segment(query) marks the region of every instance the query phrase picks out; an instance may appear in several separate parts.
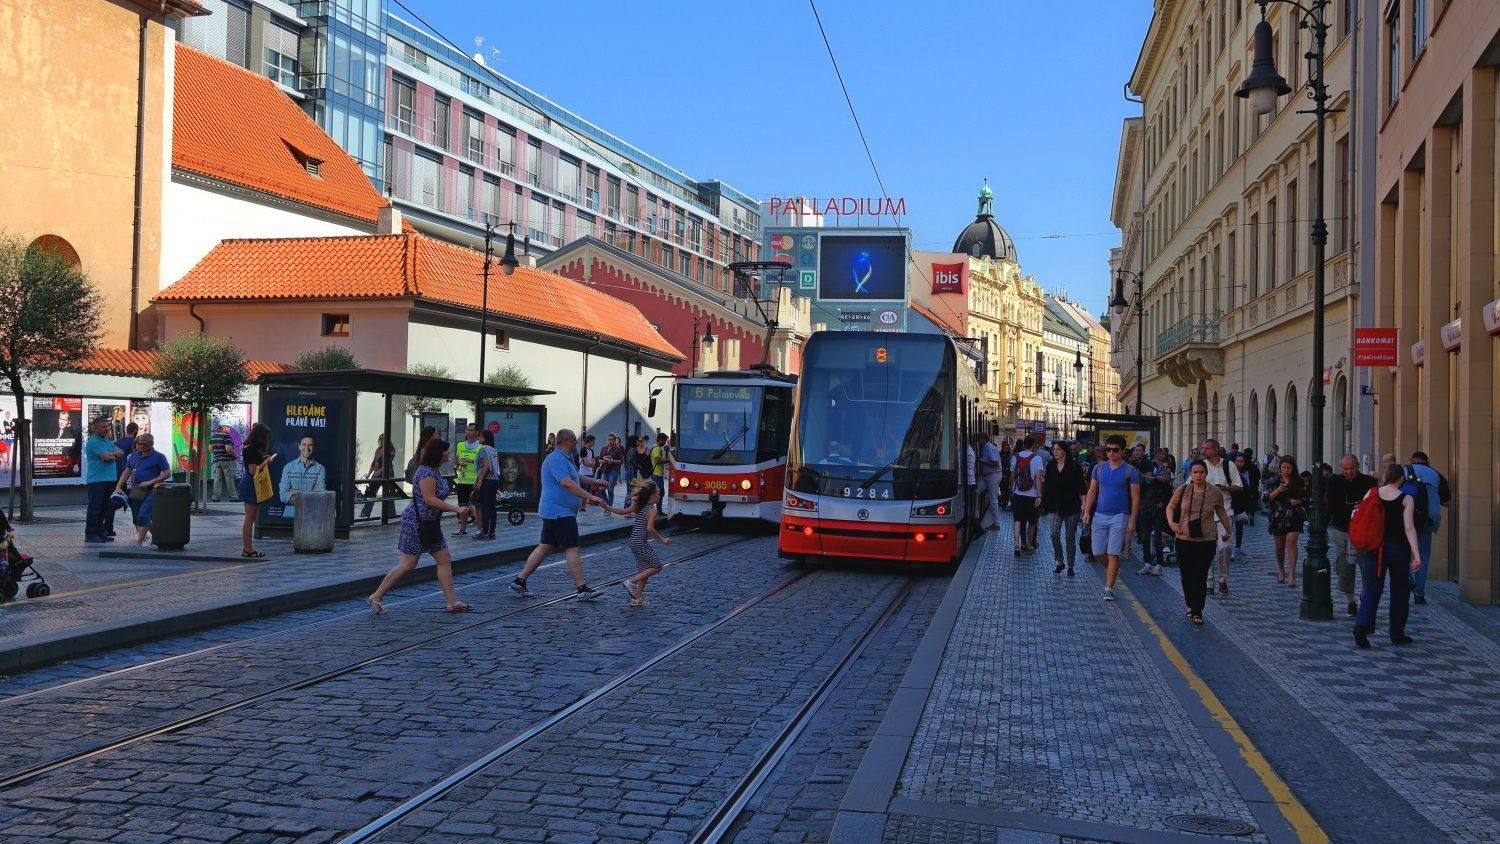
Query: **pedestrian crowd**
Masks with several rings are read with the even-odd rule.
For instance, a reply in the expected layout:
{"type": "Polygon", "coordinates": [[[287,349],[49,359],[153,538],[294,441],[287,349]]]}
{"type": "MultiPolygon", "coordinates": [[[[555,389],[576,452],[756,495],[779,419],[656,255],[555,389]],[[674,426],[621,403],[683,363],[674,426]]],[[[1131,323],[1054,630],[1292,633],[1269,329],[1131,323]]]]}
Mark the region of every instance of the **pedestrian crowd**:
{"type": "Polygon", "coordinates": [[[1079,552],[1105,565],[1104,601],[1113,601],[1121,565],[1135,542],[1143,564],[1136,574],[1162,576],[1165,565],[1178,567],[1189,621],[1202,626],[1208,596],[1229,597],[1231,561],[1242,558],[1245,532],[1263,512],[1274,547],[1277,584],[1298,587],[1299,561],[1313,497],[1313,471],[1320,472],[1332,573],[1359,648],[1369,647],[1379,603],[1389,581],[1389,637],[1395,645],[1413,642],[1405,632],[1410,603],[1424,604],[1433,538],[1452,495],[1446,478],[1432,467],[1425,452],[1415,451],[1405,466],[1386,453],[1375,476],[1363,473],[1355,455],[1341,456],[1337,472],[1326,464],[1304,470],[1275,443],[1262,457],[1234,442],[1227,449],[1210,437],[1180,462],[1167,449],[1128,444],[1123,436],[1113,434],[1091,450],[1059,439],[1046,450],[1030,436],[999,444],[981,433],[969,444],[970,478],[976,502],[973,526],[981,531],[998,527],[1000,510],[1012,511],[1015,555],[1024,558],[1038,550],[1038,522],[1046,516],[1055,574],[1073,577],[1079,552]]]}

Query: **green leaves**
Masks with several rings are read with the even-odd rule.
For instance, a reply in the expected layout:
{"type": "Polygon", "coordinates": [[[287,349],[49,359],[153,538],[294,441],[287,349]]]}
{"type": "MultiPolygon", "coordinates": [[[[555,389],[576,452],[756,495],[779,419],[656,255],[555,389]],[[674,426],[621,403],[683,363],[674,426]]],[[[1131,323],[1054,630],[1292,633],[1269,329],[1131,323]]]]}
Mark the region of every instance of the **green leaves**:
{"type": "Polygon", "coordinates": [[[296,371],[322,371],[358,369],[362,368],[359,362],[349,350],[340,346],[328,346],[320,349],[303,353],[292,362],[290,369],[296,371]]]}
{"type": "MultiPolygon", "coordinates": [[[[531,388],[532,384],[528,376],[518,367],[508,364],[487,376],[484,383],[488,385],[527,389],[531,388]]],[[[491,404],[510,404],[521,405],[526,404],[532,399],[525,397],[488,397],[485,402],[491,404]]]]}
{"type": "Polygon", "coordinates": [[[76,363],[96,346],[101,334],[103,299],[86,275],[66,257],[51,249],[27,245],[23,238],[0,234],[0,301],[7,303],[0,311],[0,375],[17,385],[22,374],[50,372],[76,363]]]}
{"type": "Polygon", "coordinates": [[[197,334],[181,335],[164,343],[158,349],[159,356],[155,368],[154,394],[171,402],[178,412],[219,410],[239,400],[249,375],[243,353],[230,342],[197,334]]]}

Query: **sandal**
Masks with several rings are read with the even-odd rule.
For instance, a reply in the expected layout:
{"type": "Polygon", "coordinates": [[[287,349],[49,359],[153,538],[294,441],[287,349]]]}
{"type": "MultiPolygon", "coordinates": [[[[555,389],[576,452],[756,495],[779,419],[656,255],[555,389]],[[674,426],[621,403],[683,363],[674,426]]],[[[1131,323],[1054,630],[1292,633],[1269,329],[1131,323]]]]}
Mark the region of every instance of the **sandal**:
{"type": "Polygon", "coordinates": [[[1204,618],[1200,615],[1191,615],[1191,620],[1194,625],[1201,626],[1205,624],[1204,618]]]}
{"type": "Polygon", "coordinates": [[[443,610],[447,613],[460,613],[472,611],[472,606],[467,603],[461,602],[449,605],[443,610]]]}
{"type": "Polygon", "coordinates": [[[265,558],[265,553],[257,550],[252,551],[242,551],[241,558],[247,558],[258,559],[265,558]]]}
{"type": "Polygon", "coordinates": [[[367,597],[367,603],[374,614],[377,615],[385,614],[386,611],[381,601],[377,600],[373,595],[367,597]]]}

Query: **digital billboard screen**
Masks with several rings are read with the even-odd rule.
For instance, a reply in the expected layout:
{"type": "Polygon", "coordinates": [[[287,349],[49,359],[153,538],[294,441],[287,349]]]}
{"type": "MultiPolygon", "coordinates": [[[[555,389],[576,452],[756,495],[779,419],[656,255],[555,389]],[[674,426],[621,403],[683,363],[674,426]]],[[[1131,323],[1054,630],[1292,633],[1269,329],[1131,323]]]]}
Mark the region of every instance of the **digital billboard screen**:
{"type": "Polygon", "coordinates": [[[819,252],[818,292],[820,300],[843,301],[906,300],[906,238],[901,235],[825,235],[821,240],[819,252]]]}

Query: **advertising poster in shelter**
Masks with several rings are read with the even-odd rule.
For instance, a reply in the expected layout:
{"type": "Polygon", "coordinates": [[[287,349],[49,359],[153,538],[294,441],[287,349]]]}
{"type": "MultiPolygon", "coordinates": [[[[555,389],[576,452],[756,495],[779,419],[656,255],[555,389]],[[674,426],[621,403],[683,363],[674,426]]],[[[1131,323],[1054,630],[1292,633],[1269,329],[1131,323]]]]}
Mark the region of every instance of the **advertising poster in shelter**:
{"type": "MultiPolygon", "coordinates": [[[[199,464],[198,447],[192,445],[195,434],[194,428],[198,415],[194,413],[174,413],[172,419],[172,438],[173,468],[175,472],[200,471],[206,468],[199,464]]],[[[212,412],[208,428],[197,428],[198,442],[209,438],[222,426],[227,427],[234,452],[237,456],[251,425],[251,405],[247,403],[234,403],[228,407],[212,412]]]]}
{"type": "MultiPolygon", "coordinates": [[[[278,390],[265,390],[260,416],[270,430],[270,452],[277,456],[269,468],[275,494],[260,506],[259,517],[263,525],[291,527],[294,523],[296,492],[329,490],[341,492],[348,471],[347,458],[348,439],[353,423],[349,393],[333,390],[278,390]]],[[[341,496],[335,511],[344,505],[341,496]]]]}
{"type": "Polygon", "coordinates": [[[86,426],[83,414],[83,399],[79,397],[33,397],[33,477],[39,483],[59,483],[78,482],[81,477],[81,448],[86,426]]]}
{"type": "Polygon", "coordinates": [[[12,462],[15,458],[15,445],[17,418],[16,405],[14,397],[0,397],[0,485],[8,486],[11,480],[12,462]]]}
{"type": "Polygon", "coordinates": [[[499,499],[502,503],[518,506],[535,506],[540,494],[540,453],[542,449],[545,420],[545,408],[525,406],[500,406],[485,408],[482,418],[483,427],[493,434],[498,457],[499,499]]]}
{"type": "Polygon", "coordinates": [[[84,410],[81,423],[82,427],[81,434],[87,439],[89,425],[96,419],[102,417],[110,419],[110,428],[105,436],[112,441],[125,437],[127,426],[130,420],[130,401],[126,399],[84,397],[83,402],[84,410]]]}

